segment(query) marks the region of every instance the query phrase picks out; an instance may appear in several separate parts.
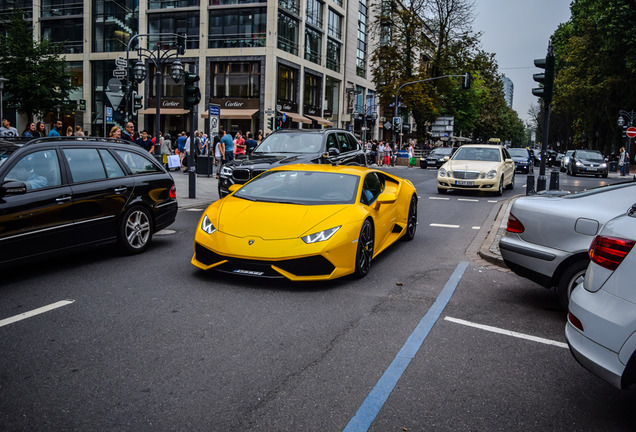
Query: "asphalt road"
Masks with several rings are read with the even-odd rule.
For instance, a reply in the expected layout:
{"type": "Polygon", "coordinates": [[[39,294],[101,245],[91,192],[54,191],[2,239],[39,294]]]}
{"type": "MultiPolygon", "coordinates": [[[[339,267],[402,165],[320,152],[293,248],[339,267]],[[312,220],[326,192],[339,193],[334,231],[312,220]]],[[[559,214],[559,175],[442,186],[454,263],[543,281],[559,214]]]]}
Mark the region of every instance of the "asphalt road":
{"type": "MultiPolygon", "coordinates": [[[[0,285],[0,419],[1,430],[154,431],[194,430],[211,431],[334,431],[345,430],[402,431],[495,431],[524,430],[579,431],[634,430],[636,393],[615,390],[579,366],[564,345],[565,316],[554,294],[503,269],[488,264],[467,253],[490,223],[493,209],[516,194],[524,193],[525,175],[518,175],[516,189],[498,197],[475,194],[436,194],[434,170],[386,168],[412,180],[419,191],[419,224],[415,240],[399,243],[374,260],[369,276],[361,280],[346,278],[328,283],[302,284],[227,276],[199,271],[190,265],[193,234],[202,208],[181,209],[175,224],[155,238],[152,246],[144,255],[124,257],[107,248],[7,270],[0,285]],[[1,321],[65,300],[70,303],[16,322],[1,321]]],[[[617,179],[567,178],[562,174],[562,187],[581,188],[617,179]]]]}

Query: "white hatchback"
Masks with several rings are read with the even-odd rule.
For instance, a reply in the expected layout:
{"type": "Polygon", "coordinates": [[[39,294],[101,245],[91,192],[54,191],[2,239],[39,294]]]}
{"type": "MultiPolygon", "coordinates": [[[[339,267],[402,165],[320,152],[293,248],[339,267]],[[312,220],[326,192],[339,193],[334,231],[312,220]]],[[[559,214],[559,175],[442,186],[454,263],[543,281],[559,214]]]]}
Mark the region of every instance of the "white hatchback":
{"type": "Polygon", "coordinates": [[[576,287],[572,293],[569,304],[568,320],[565,331],[565,335],[573,355],[580,364],[604,380],[619,388],[628,388],[636,383],[636,283],[636,251],[634,247],[636,243],[636,203],[626,214],[613,219],[606,223],[592,243],[589,252],[591,260],[583,282],[576,287]]]}

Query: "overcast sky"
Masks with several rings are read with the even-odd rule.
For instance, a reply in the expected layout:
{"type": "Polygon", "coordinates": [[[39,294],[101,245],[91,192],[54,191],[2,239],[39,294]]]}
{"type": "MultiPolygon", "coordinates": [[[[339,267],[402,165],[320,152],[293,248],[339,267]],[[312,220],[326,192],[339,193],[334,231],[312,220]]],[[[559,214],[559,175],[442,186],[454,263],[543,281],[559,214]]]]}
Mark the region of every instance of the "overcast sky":
{"type": "Polygon", "coordinates": [[[536,103],[538,99],[530,91],[539,85],[532,78],[533,73],[539,73],[540,69],[534,67],[533,59],[545,57],[549,39],[560,23],[566,22],[570,16],[570,0],[475,0],[475,20],[472,26],[475,32],[482,31],[482,47],[486,52],[495,53],[499,71],[511,79],[514,85],[513,107],[524,122],[529,119],[528,112],[531,103],[536,103]]]}

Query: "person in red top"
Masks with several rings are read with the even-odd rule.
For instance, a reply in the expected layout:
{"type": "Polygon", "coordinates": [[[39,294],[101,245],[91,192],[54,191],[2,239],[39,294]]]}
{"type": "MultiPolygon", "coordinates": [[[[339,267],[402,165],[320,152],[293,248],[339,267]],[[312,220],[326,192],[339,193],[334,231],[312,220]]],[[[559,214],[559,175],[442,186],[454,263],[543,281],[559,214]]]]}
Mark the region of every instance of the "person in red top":
{"type": "Polygon", "coordinates": [[[239,130],[236,134],[234,142],[234,155],[245,155],[246,151],[246,148],[245,141],[242,136],[242,132],[239,130]]]}

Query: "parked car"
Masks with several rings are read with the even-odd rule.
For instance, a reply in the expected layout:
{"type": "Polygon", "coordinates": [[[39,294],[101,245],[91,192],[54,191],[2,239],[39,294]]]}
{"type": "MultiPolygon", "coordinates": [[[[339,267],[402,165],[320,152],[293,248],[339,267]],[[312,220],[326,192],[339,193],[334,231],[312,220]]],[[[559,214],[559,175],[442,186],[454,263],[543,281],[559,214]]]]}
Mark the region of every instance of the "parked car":
{"type": "Polygon", "coordinates": [[[211,204],[204,212],[195,231],[193,265],[201,269],[265,278],[285,278],[295,281],[329,280],[351,274],[361,278],[369,272],[372,259],[400,239],[413,240],[417,226],[417,192],[410,181],[367,167],[300,164],[276,167],[262,174],[244,185],[232,185],[230,195],[211,204]]]}
{"type": "Polygon", "coordinates": [[[509,148],[508,151],[512,157],[515,163],[515,169],[517,172],[528,173],[534,169],[534,161],[529,152],[527,148],[509,148]]]}
{"type": "Polygon", "coordinates": [[[566,339],[573,355],[582,366],[614,386],[623,389],[636,385],[636,291],[633,284],[636,276],[636,204],[627,213],[607,222],[591,244],[589,251],[591,259],[584,281],[576,287],[572,294],[565,332],[566,339]]]}
{"type": "Polygon", "coordinates": [[[506,265],[518,275],[529,279],[546,288],[556,287],[560,303],[566,308],[572,290],[583,278],[589,262],[588,249],[592,240],[604,223],[620,214],[624,213],[633,203],[636,192],[636,181],[604,186],[563,196],[541,194],[519,198],[512,204],[508,221],[506,236],[502,237],[499,244],[501,255],[506,265]]]}
{"type": "Polygon", "coordinates": [[[538,166],[540,164],[541,160],[541,155],[540,150],[530,149],[529,150],[530,154],[533,159],[535,167],[536,166],[538,166]]]}
{"type": "Polygon", "coordinates": [[[438,193],[445,193],[449,190],[469,190],[493,192],[498,195],[502,195],[504,187],[510,189],[514,188],[515,164],[507,149],[499,145],[471,145],[461,146],[454,154],[438,171],[437,178],[437,185],[438,193]]]}
{"type": "Polygon", "coordinates": [[[580,174],[592,174],[597,177],[602,176],[603,178],[607,178],[609,169],[608,165],[600,151],[596,150],[575,150],[567,167],[567,174],[573,176],[580,174]]]}
{"type": "Polygon", "coordinates": [[[345,130],[333,129],[309,129],[293,130],[278,130],[267,137],[246,157],[236,159],[225,164],[221,169],[218,185],[218,191],[220,199],[229,194],[229,187],[234,184],[243,184],[262,173],[274,167],[298,163],[335,164],[366,166],[366,156],[362,146],[353,134],[345,130]]]}
{"type": "Polygon", "coordinates": [[[560,172],[565,172],[568,168],[571,158],[571,157],[575,150],[567,150],[562,160],[560,167],[560,172]]]}
{"type": "Polygon", "coordinates": [[[150,244],[153,234],[173,223],[177,213],[176,188],[172,177],[161,164],[140,147],[123,141],[84,137],[64,137],[60,138],[42,138],[23,143],[0,141],[0,264],[7,265],[30,259],[40,258],[73,249],[116,242],[127,253],[142,253],[150,244]]]}
{"type": "Polygon", "coordinates": [[[555,161],[555,165],[560,167],[562,166],[562,162],[565,155],[563,154],[565,153],[557,153],[557,155],[555,161]]]}
{"type": "Polygon", "coordinates": [[[457,149],[457,147],[436,147],[429,152],[426,156],[420,158],[420,168],[425,169],[432,167],[439,169],[444,163],[448,161],[453,154],[457,149]]]}
{"type": "Polygon", "coordinates": [[[552,150],[547,150],[546,153],[546,167],[551,167],[556,165],[556,160],[558,155],[556,151],[552,150]]]}

